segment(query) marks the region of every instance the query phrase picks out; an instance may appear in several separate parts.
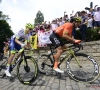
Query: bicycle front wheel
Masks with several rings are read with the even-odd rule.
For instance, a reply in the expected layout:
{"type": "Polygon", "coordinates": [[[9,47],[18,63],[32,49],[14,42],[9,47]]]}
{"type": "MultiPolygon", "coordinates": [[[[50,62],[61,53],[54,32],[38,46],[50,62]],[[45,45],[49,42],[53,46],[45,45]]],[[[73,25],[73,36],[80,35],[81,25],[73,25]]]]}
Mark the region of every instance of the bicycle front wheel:
{"type": "Polygon", "coordinates": [[[79,63],[79,65],[77,62],[74,56],[73,55],[69,57],[69,59],[67,61],[67,71],[71,78],[72,78],[77,81],[88,82],[92,82],[98,78],[99,74],[99,67],[98,63],[95,59],[88,55],[82,53],[79,53],[75,54],[76,57],[79,63]]]}
{"type": "Polygon", "coordinates": [[[19,81],[23,84],[29,85],[29,84],[33,83],[36,79],[38,75],[38,67],[36,62],[32,57],[28,56],[26,56],[24,61],[23,59],[21,60],[20,61],[17,66],[17,74],[19,81]]]}

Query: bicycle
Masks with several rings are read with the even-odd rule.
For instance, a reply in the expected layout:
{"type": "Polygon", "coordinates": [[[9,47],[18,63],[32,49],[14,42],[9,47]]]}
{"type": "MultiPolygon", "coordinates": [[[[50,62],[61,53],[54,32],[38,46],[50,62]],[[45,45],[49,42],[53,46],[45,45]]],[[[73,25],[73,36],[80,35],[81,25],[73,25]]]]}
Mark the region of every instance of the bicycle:
{"type": "MultiPolygon", "coordinates": [[[[16,71],[17,75],[17,76],[19,80],[22,84],[29,85],[35,81],[38,75],[38,66],[34,58],[30,56],[26,56],[24,52],[24,50],[23,50],[20,57],[16,59],[14,59],[14,64],[13,62],[10,66],[10,71],[11,73],[16,65],[17,67],[16,71]]],[[[0,67],[0,72],[4,69],[5,69],[7,62],[6,58],[1,64],[0,67]]],[[[4,74],[1,74],[0,77],[3,78],[7,75],[4,74]]]]}
{"type": "Polygon", "coordinates": [[[0,53],[0,60],[1,62],[4,56],[4,54],[2,53],[0,53]]]}
{"type": "MultiPolygon", "coordinates": [[[[89,55],[82,53],[76,53],[82,48],[83,50],[83,48],[82,44],[75,44],[70,46],[66,49],[64,50],[67,51],[68,51],[66,55],[61,59],[60,60],[59,65],[58,65],[60,69],[60,65],[67,59],[66,64],[67,72],[70,77],[76,81],[88,82],[92,82],[98,78],[99,76],[99,65],[97,61],[89,55]],[[84,63],[81,63],[82,62],[84,63]],[[83,70],[84,69],[86,70],[83,70]]],[[[39,71],[40,73],[45,74],[50,74],[51,72],[52,70],[53,72],[54,60],[54,56],[53,58],[54,50],[52,49],[56,49],[51,47],[53,46],[49,45],[50,47],[51,53],[47,55],[46,54],[42,54],[37,60],[39,71]]]]}

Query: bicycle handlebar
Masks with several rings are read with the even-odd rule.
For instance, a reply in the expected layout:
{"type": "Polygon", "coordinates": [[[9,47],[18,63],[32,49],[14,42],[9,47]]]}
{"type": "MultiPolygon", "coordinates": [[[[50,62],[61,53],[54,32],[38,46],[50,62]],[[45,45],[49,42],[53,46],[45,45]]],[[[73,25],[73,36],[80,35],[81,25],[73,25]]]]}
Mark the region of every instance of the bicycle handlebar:
{"type": "Polygon", "coordinates": [[[81,48],[83,51],[83,46],[80,42],[79,44],[74,44],[68,47],[71,48],[72,48],[74,52],[78,52],[81,48]]]}

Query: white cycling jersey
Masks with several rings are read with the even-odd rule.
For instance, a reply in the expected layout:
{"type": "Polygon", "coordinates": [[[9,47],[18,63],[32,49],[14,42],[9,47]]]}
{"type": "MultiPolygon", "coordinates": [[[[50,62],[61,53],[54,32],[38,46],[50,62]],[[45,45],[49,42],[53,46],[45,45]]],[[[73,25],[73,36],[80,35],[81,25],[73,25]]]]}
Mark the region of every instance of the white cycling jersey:
{"type": "Polygon", "coordinates": [[[25,34],[24,29],[22,29],[14,35],[13,36],[14,39],[15,37],[20,40],[23,39],[27,40],[28,42],[30,39],[30,34],[25,34]]]}

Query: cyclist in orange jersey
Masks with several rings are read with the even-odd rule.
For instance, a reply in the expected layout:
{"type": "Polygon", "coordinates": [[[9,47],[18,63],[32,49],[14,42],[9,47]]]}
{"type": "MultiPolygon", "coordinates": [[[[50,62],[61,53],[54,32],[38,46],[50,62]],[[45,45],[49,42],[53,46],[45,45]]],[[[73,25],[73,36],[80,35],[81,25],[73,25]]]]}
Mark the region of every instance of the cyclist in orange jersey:
{"type": "Polygon", "coordinates": [[[64,73],[64,71],[60,70],[58,67],[58,63],[60,56],[63,52],[63,49],[67,47],[66,46],[65,43],[60,39],[63,38],[66,40],[70,41],[74,43],[80,43],[81,41],[82,40],[78,40],[71,38],[72,34],[72,32],[73,28],[77,28],[81,23],[81,18],[77,17],[78,18],[73,18],[69,21],[71,22],[66,23],[55,29],[51,35],[50,36],[50,40],[52,43],[56,48],[57,52],[54,56],[54,58],[55,60],[53,69],[57,72],[62,73],[64,73]]]}

